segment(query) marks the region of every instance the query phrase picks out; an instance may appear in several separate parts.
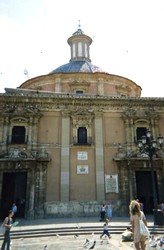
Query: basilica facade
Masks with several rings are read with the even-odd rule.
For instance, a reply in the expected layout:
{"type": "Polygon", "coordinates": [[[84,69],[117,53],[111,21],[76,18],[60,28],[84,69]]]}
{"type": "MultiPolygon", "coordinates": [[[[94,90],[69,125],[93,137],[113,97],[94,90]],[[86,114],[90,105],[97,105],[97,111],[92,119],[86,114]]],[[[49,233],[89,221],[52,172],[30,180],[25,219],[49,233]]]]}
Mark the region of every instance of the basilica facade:
{"type": "Polygon", "coordinates": [[[153,157],[153,170],[148,155],[139,151],[138,142],[148,129],[152,132],[153,138],[157,138],[159,134],[164,136],[164,98],[141,98],[142,88],[131,80],[121,76],[111,74],[92,64],[90,57],[90,46],[93,40],[83,32],[80,27],[68,40],[71,51],[71,58],[69,62],[44,75],[29,79],[15,89],[6,88],[4,93],[0,95],[0,209],[2,218],[14,202],[18,205],[18,217],[30,219],[53,217],[84,216],[99,216],[100,207],[101,203],[112,203],[114,214],[118,216],[128,215],[128,208],[130,200],[137,197],[144,203],[145,213],[153,213],[152,170],[154,178],[156,195],[159,202],[164,200],[164,152],[162,148],[153,157]]]}

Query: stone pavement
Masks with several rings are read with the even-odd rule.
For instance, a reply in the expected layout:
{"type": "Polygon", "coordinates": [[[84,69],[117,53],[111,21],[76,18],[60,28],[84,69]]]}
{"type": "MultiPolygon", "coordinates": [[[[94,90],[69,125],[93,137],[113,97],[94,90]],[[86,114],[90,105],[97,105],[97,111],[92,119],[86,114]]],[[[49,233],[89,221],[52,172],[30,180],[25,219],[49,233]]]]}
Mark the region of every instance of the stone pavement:
{"type": "MultiPolygon", "coordinates": [[[[21,239],[15,240],[15,238],[12,242],[11,249],[14,250],[76,250],[89,249],[93,241],[93,236],[91,235],[87,235],[87,238],[86,236],[81,236],[77,238],[73,237],[74,236],[57,237],[57,236],[41,238],[25,239],[21,239]],[[86,238],[89,239],[90,241],[89,245],[85,248],[83,246],[86,240],[86,238]]],[[[131,242],[122,242],[121,240],[121,236],[119,235],[112,235],[112,238],[111,238],[108,243],[105,239],[102,245],[98,235],[94,236],[94,240],[96,240],[96,244],[94,248],[96,250],[108,250],[134,250],[133,243],[131,242]]],[[[149,247],[148,240],[147,243],[146,250],[147,250],[157,249],[149,247]]]]}
{"type": "Polygon", "coordinates": [[[113,238],[108,241],[104,239],[103,245],[102,243],[101,245],[101,241],[98,235],[94,236],[93,235],[89,235],[85,236],[83,235],[78,237],[70,236],[61,237],[59,236],[47,237],[43,238],[23,239],[13,240],[12,243],[12,250],[45,250],[43,249],[50,250],[72,250],[89,249],[89,248],[93,242],[93,240],[96,240],[96,244],[94,248],[98,250],[99,249],[104,250],[108,249],[115,250],[126,250],[130,249],[132,250],[132,247],[130,247],[131,242],[125,243],[126,242],[121,242],[121,238],[120,235],[114,235],[111,237],[113,238]],[[86,240],[86,237],[90,241],[87,247],[85,249],[83,246],[86,240]],[[47,248],[44,247],[47,246],[47,248]]]}
{"type": "MultiPolygon", "coordinates": [[[[122,242],[120,234],[111,234],[112,238],[110,240],[104,239],[101,245],[100,235],[95,234],[95,236],[93,231],[91,234],[83,235],[75,236],[77,235],[63,236],[57,235],[48,237],[44,237],[26,238],[12,239],[12,245],[11,249],[14,250],[67,250],[72,250],[89,249],[94,239],[96,241],[95,250],[98,249],[104,250],[108,249],[113,250],[122,250],[135,249],[131,246],[133,242],[122,242]],[[85,249],[83,246],[87,238],[89,241],[89,245],[85,249]]],[[[80,227],[87,226],[93,226],[102,225],[102,231],[103,229],[103,222],[99,222],[99,218],[58,218],[54,219],[32,220],[20,220],[19,226],[11,229],[14,230],[21,230],[43,228],[48,228],[53,227],[58,228],[62,226],[69,227],[76,226],[80,227]]],[[[129,224],[129,217],[116,217],[109,223],[109,233],[110,231],[110,226],[118,225],[127,227],[129,224]]],[[[153,218],[147,218],[149,227],[153,225],[153,218]]],[[[3,242],[1,240],[0,244],[3,242]]],[[[150,247],[146,249],[151,249],[150,247]]]]}

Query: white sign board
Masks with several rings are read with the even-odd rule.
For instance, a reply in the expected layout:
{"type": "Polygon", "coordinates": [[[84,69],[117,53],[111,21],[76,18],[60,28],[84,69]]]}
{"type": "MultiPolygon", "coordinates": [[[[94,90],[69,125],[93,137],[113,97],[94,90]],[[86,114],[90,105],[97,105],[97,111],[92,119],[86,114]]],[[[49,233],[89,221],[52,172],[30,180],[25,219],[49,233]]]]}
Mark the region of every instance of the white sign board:
{"type": "Polygon", "coordinates": [[[77,174],[88,174],[89,173],[88,166],[89,165],[78,165],[77,168],[77,174]]]}
{"type": "Polygon", "coordinates": [[[105,178],[105,183],[106,193],[118,193],[118,175],[106,175],[105,178]]]}
{"type": "Polygon", "coordinates": [[[77,151],[77,159],[80,160],[88,160],[88,156],[87,152],[83,151],[79,151],[78,153],[77,151]]]}

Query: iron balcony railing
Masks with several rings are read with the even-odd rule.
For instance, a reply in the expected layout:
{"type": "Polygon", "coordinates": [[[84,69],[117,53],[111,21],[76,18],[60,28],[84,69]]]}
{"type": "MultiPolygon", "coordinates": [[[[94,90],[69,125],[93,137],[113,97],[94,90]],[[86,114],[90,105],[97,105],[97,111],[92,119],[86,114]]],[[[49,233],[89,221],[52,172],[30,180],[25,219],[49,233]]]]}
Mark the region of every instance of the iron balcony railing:
{"type": "Polygon", "coordinates": [[[27,144],[28,142],[28,136],[26,135],[10,135],[8,136],[7,137],[7,144],[27,144]]]}
{"type": "Polygon", "coordinates": [[[91,136],[88,136],[85,140],[81,140],[76,136],[74,136],[73,139],[73,145],[92,145],[93,144],[93,140],[91,136]]]}

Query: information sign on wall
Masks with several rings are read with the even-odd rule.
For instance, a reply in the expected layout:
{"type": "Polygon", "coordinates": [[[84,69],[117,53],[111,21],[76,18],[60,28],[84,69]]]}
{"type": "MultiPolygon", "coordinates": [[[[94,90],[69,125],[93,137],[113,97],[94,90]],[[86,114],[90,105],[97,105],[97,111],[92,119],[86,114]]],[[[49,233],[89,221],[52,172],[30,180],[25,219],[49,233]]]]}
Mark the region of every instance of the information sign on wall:
{"type": "Polygon", "coordinates": [[[106,193],[118,193],[118,175],[106,175],[105,177],[105,181],[106,193]]]}
{"type": "Polygon", "coordinates": [[[87,152],[83,151],[79,151],[77,154],[77,159],[80,160],[88,160],[88,156],[87,152]]]}
{"type": "Polygon", "coordinates": [[[78,165],[77,168],[77,174],[88,174],[89,170],[88,172],[88,165],[78,165]]]}

